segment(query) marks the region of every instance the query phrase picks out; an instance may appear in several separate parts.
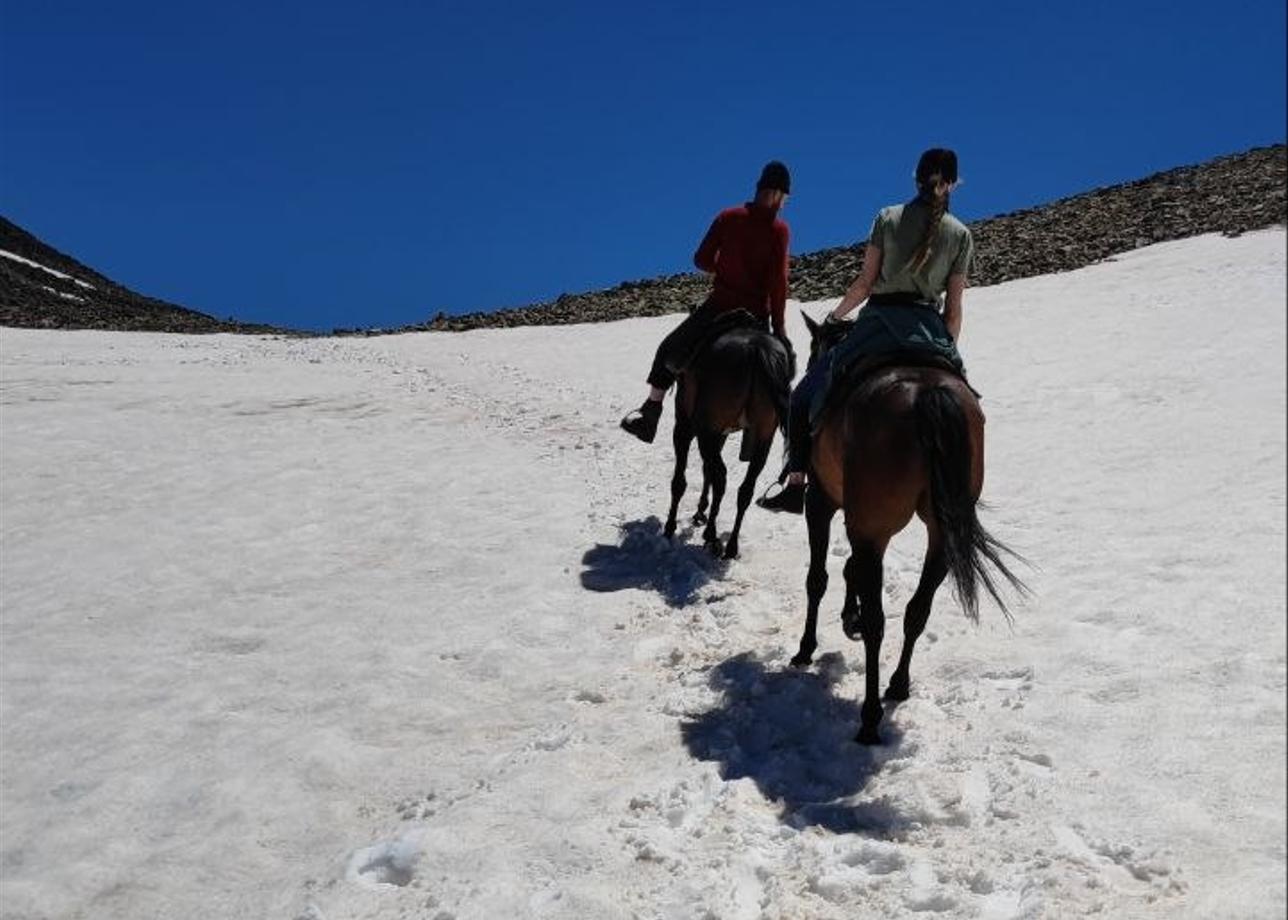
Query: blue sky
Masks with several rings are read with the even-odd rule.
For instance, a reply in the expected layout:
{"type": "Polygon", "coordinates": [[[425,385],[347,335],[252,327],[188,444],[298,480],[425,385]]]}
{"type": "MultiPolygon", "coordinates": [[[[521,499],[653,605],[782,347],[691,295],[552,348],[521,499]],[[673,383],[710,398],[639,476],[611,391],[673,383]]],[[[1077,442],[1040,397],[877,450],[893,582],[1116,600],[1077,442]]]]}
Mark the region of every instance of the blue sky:
{"type": "Polygon", "coordinates": [[[794,193],[786,211],[796,253],[849,243],[865,236],[876,208],[909,194],[916,155],[927,145],[956,147],[966,182],[954,197],[954,211],[967,221],[1285,139],[1285,7],[1284,0],[1044,3],[559,3],[471,2],[401,3],[30,3],[0,2],[0,213],[122,284],[215,315],[303,328],[400,325],[447,313],[517,305],[689,268],[691,253],[716,210],[746,198],[764,161],[779,157],[793,169],[794,193]]]}

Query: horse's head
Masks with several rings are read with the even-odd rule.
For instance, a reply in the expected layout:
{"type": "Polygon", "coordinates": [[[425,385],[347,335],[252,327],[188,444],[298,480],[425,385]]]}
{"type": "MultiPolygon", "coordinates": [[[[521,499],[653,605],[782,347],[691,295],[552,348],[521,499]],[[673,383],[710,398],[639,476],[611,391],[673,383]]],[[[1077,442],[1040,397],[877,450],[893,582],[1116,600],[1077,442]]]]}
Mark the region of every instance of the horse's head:
{"type": "Polygon", "coordinates": [[[812,367],[819,357],[844,339],[852,325],[852,321],[834,320],[828,319],[821,323],[815,321],[802,311],[803,318],[811,337],[810,353],[807,365],[807,370],[812,367]]]}

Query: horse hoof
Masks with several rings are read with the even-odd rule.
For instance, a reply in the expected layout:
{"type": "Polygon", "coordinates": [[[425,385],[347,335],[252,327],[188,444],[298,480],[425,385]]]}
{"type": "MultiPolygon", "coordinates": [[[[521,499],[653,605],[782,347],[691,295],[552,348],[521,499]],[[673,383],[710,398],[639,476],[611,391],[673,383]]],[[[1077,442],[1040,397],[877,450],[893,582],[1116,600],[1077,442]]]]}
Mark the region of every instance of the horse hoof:
{"type": "Polygon", "coordinates": [[[881,745],[881,740],[876,726],[863,726],[858,733],[855,740],[860,744],[867,746],[881,745]]]}
{"type": "Polygon", "coordinates": [[[790,661],[790,665],[795,668],[804,668],[809,666],[812,662],[812,653],[808,653],[801,652],[794,656],[790,661]]]}
{"type": "Polygon", "coordinates": [[[726,560],[733,560],[739,558],[739,549],[737,543],[731,543],[724,548],[723,557],[726,560]]]}
{"type": "Polygon", "coordinates": [[[884,695],[885,700],[901,702],[905,701],[909,698],[910,692],[909,683],[906,681],[899,681],[892,679],[884,695]]]}
{"type": "Polygon", "coordinates": [[[695,513],[692,519],[692,524],[696,526],[706,525],[707,521],[707,515],[703,512],[700,511],[695,513]]]}
{"type": "Polygon", "coordinates": [[[848,622],[843,620],[842,624],[844,633],[847,638],[853,641],[860,641],[862,636],[857,622],[848,622]]]}
{"type": "Polygon", "coordinates": [[[665,537],[669,539],[675,536],[676,526],[674,522],[668,522],[665,527],[663,532],[665,537]]]}

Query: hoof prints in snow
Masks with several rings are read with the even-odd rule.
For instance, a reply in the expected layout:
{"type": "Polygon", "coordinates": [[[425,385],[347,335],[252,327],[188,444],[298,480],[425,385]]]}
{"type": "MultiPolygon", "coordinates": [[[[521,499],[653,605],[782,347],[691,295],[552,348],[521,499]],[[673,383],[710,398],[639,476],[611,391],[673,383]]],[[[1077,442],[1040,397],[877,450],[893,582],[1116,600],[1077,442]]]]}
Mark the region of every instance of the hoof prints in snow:
{"type": "Polygon", "coordinates": [[[371,887],[385,886],[404,887],[411,883],[414,876],[414,869],[420,857],[421,850],[418,837],[413,832],[393,841],[385,841],[357,851],[351,857],[346,875],[349,880],[371,887]]]}
{"type": "Polygon", "coordinates": [[[405,821],[423,820],[433,816],[438,811],[437,793],[431,792],[417,798],[412,798],[404,800],[396,805],[395,809],[400,818],[405,821]]]}

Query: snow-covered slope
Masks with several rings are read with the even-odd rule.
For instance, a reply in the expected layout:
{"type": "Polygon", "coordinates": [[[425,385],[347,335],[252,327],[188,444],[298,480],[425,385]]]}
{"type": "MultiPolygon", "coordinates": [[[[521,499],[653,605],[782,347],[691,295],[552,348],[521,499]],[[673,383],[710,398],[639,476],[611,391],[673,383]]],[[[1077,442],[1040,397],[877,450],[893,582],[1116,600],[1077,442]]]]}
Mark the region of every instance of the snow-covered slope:
{"type": "MultiPolygon", "coordinates": [[[[708,560],[692,533],[672,547],[658,536],[671,464],[665,437],[647,448],[615,430],[617,416],[640,399],[650,351],[674,317],[575,327],[319,340],[0,330],[0,597],[0,914],[6,917],[496,918],[501,917],[1283,917],[1285,899],[1285,232],[1163,243],[1087,269],[970,292],[963,349],[989,416],[985,523],[1039,566],[1012,628],[989,607],[974,628],[945,587],[913,664],[913,698],[888,715],[883,749],[854,745],[863,655],[839,630],[840,577],[825,603],[819,665],[805,674],[786,667],[803,619],[804,522],[751,511],[740,560],[728,566],[708,560]]],[[[896,621],[915,584],[923,535],[910,528],[887,555],[888,614],[896,621]]],[[[898,653],[898,622],[887,629],[886,668],[898,653]]],[[[845,544],[837,527],[831,566],[838,576],[845,544]]]]}

